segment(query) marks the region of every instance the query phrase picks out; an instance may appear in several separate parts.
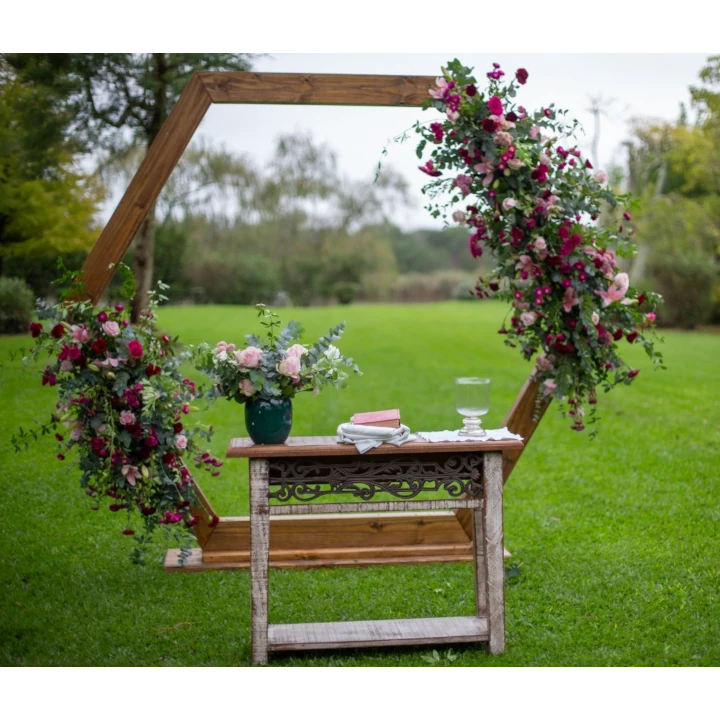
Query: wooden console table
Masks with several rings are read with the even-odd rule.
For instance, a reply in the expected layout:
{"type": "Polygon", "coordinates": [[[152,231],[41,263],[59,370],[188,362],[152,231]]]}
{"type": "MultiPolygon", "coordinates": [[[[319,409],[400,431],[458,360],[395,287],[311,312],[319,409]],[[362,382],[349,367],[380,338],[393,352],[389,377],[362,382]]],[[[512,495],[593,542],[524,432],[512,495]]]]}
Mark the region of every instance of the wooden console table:
{"type": "Polygon", "coordinates": [[[385,444],[361,456],[353,445],[339,445],[334,437],[293,437],[283,445],[255,445],[247,438],[231,440],[227,458],[249,458],[250,474],[252,663],[267,664],[268,652],[277,651],[474,642],[488,642],[491,654],[505,650],[503,527],[503,452],[522,450],[521,441],[441,443],[411,442],[399,447],[385,444]],[[268,625],[268,587],[270,515],[281,515],[402,510],[470,509],[473,514],[476,615],[461,617],[268,625]],[[318,499],[340,499],[349,495],[354,501],[311,504],[318,499]],[[440,497],[425,499],[428,493],[443,493],[440,497]],[[376,494],[383,494],[383,499],[372,501],[376,494]]]}

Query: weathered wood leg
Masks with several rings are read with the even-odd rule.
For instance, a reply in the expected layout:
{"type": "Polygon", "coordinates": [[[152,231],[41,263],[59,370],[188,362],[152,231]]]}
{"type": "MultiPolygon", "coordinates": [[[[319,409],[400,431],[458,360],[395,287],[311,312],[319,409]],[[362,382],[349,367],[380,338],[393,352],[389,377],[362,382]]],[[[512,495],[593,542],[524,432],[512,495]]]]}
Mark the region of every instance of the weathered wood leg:
{"type": "Polygon", "coordinates": [[[483,515],[485,556],[484,561],[486,574],[489,645],[489,649],[492,654],[502,653],[505,649],[504,569],[503,542],[503,458],[501,453],[487,453],[484,457],[484,474],[483,515]]]}
{"type": "Polygon", "coordinates": [[[268,589],[269,539],[270,520],[268,494],[269,472],[269,461],[265,459],[250,459],[250,506],[251,556],[250,567],[251,589],[251,620],[252,664],[266,664],[268,660],[268,589]]]}
{"type": "Polygon", "coordinates": [[[473,516],[473,551],[475,575],[476,616],[480,617],[487,617],[488,613],[487,606],[487,575],[485,563],[483,516],[483,508],[472,510],[473,516]]]}

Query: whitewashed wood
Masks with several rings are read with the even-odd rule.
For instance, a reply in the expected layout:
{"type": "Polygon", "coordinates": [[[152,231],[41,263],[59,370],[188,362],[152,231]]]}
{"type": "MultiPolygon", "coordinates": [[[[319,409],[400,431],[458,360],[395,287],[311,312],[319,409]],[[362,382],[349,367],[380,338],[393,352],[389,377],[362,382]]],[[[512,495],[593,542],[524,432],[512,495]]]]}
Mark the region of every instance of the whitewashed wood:
{"type": "Polygon", "coordinates": [[[502,653],[505,649],[504,566],[503,527],[503,474],[501,453],[491,453],[484,456],[484,505],[483,509],[484,541],[487,596],[487,609],[489,640],[489,649],[492,654],[502,653]]]}
{"type": "Polygon", "coordinates": [[[485,562],[485,538],[483,526],[483,513],[481,509],[477,509],[473,511],[473,550],[476,606],[476,615],[480,617],[487,617],[487,576],[485,562]]]}
{"type": "Polygon", "coordinates": [[[483,642],[488,641],[488,628],[486,618],[470,617],[448,617],[370,621],[269,625],[269,646],[272,651],[307,650],[372,647],[425,645],[446,643],[483,642]]]}
{"type": "Polygon", "coordinates": [[[251,582],[251,620],[252,660],[253,664],[266,664],[268,660],[268,593],[269,539],[270,521],[268,501],[269,463],[267,459],[250,459],[250,494],[251,558],[250,568],[251,582]]]}
{"type": "Polygon", "coordinates": [[[429,511],[434,510],[442,510],[460,508],[481,508],[483,499],[477,498],[467,498],[454,500],[403,501],[375,502],[325,503],[314,505],[305,504],[291,505],[270,505],[270,515],[298,515],[322,513],[348,513],[374,511],[417,510],[429,511]]]}

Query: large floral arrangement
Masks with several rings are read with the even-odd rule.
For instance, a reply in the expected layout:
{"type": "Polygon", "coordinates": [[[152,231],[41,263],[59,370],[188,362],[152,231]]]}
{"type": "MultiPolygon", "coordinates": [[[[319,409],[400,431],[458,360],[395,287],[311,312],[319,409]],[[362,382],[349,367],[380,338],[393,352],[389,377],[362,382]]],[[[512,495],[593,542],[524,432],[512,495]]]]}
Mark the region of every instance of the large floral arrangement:
{"type": "Polygon", "coordinates": [[[281,330],[278,315],[260,303],[257,307],[261,324],[266,330],[264,338],[254,334],[247,335],[244,347],[236,348],[235,344],[221,341],[213,348],[206,344],[200,345],[196,352],[196,365],[214,381],[215,393],[242,404],[254,400],[292,399],[298,392],[311,391],[316,395],[325,384],[339,388],[345,386],[350,373],[362,374],[353,359],[344,357],[333,343],[339,339],[345,328],[344,322],[333,328],[310,347],[300,344],[303,331],[301,324],[291,321],[281,330]]]}
{"type": "MultiPolygon", "coordinates": [[[[110,512],[126,512],[128,520],[123,533],[138,540],[130,557],[140,563],[151,533],[160,526],[168,527],[187,553],[191,529],[199,520],[191,512],[195,497],[189,464],[216,474],[222,463],[198,446],[200,438],[209,439],[211,429],[188,426],[187,420],[196,392],[195,383],[181,374],[170,336],[157,334],[154,309],[162,296],[153,293],[148,309],[135,325],[129,322],[127,309],[122,305],[98,309],[87,302],[65,301],[55,305],[38,304],[39,322],[33,322],[29,328],[36,345],[28,354],[36,359],[49,356],[41,377],[42,386],[58,389],[57,410],[41,432],[54,431],[59,461],[74,450],[81,473],[81,484],[96,511],[105,503],[110,512]],[[133,516],[140,518],[140,523],[133,522],[133,516]]],[[[22,449],[32,433],[23,430],[13,439],[16,449],[22,449]]]]}
{"type": "Polygon", "coordinates": [[[423,190],[431,199],[428,208],[435,218],[452,211],[452,221],[470,228],[469,249],[475,258],[488,249],[498,263],[492,274],[479,279],[474,291],[478,298],[496,296],[512,303],[510,318],[498,332],[506,336],[506,345],[518,348],[526,359],[535,359],[538,382],[542,383],[544,396],[567,401],[575,430],[584,430],[585,404],[591,405],[590,420],[595,420],[596,386],[608,390],[620,383],[628,384],[639,374],[618,355],[620,342],[641,343],[650,358],[659,366],[663,361],[645,332],[654,325],[659,295],[637,291],[618,267],[618,258],[634,254],[630,213],[623,209],[630,198],[615,194],[608,186],[608,173],[595,169],[574,144],[568,144],[578,123],[569,126],[562,119],[566,113],[552,104],[533,112],[514,102],[518,89],[528,81],[528,71],[520,68],[508,83],[498,63],[487,74],[489,87],[481,91],[471,70],[456,60],[443,69],[426,105],[445,114],[439,121],[415,126],[422,137],[416,150],[419,158],[430,147],[430,157],[419,169],[432,178],[423,190]],[[609,219],[600,225],[601,213],[609,219]]]}

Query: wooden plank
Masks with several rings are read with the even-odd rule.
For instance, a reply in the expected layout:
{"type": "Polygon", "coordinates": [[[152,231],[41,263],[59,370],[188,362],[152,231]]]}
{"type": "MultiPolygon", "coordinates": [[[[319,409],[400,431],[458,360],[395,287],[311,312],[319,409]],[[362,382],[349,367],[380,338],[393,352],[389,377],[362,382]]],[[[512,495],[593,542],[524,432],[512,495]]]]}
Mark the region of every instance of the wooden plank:
{"type": "MultiPolygon", "coordinates": [[[[256,445],[248,438],[235,438],[230,440],[226,454],[227,458],[250,458],[257,457],[274,458],[360,456],[355,445],[339,444],[335,436],[316,437],[316,444],[310,445],[305,444],[305,437],[290,437],[284,445],[256,445]]],[[[523,442],[515,440],[481,442],[477,441],[447,442],[432,443],[421,441],[412,441],[400,446],[385,444],[371,450],[364,455],[409,455],[433,453],[487,453],[522,449],[523,442]]]]}
{"type": "Polygon", "coordinates": [[[326,513],[345,513],[378,511],[409,510],[429,511],[462,508],[477,508],[482,506],[482,499],[466,498],[468,499],[452,499],[417,501],[363,502],[335,503],[324,503],[316,505],[270,505],[270,514],[274,516],[315,514],[326,513]]]}
{"type": "Polygon", "coordinates": [[[212,506],[206,497],[199,485],[195,483],[194,491],[198,502],[196,506],[191,506],[190,511],[193,515],[199,517],[199,522],[193,527],[193,531],[201,548],[205,547],[215,529],[214,518],[216,515],[212,506]]]}
{"type": "Polygon", "coordinates": [[[504,564],[503,549],[503,494],[502,455],[498,453],[485,455],[483,524],[484,536],[484,554],[487,594],[487,611],[490,653],[495,654],[505,652],[504,564]]]}
{"type": "Polygon", "coordinates": [[[197,74],[214,103],[327,105],[420,107],[429,97],[429,89],[436,84],[433,76],[410,76],[335,74],[260,73],[248,72],[201,72],[197,74]]]}
{"type": "Polygon", "coordinates": [[[473,551],[476,609],[476,616],[481,617],[487,616],[487,577],[484,553],[485,553],[483,518],[483,514],[482,510],[473,510],[472,514],[474,522],[473,527],[473,551]]]}
{"type": "MultiPolygon", "coordinates": [[[[275,552],[279,550],[314,550],[338,548],[348,548],[437,545],[441,544],[456,545],[470,542],[457,522],[452,511],[437,512],[355,513],[342,516],[323,514],[311,516],[271,516],[270,552],[272,561],[275,552]]],[[[241,551],[250,549],[250,521],[248,517],[221,518],[204,548],[207,552],[241,551]]]]}
{"type": "Polygon", "coordinates": [[[270,531],[268,505],[269,464],[267,460],[250,460],[250,511],[251,533],[251,620],[252,664],[266,664],[268,657],[268,588],[269,576],[268,571],[269,535],[270,531]]]}
{"type": "MultiPolygon", "coordinates": [[[[433,563],[471,562],[473,558],[469,545],[465,553],[441,554],[416,554],[423,551],[423,548],[416,548],[416,553],[409,556],[393,555],[386,557],[378,557],[369,552],[367,557],[346,556],[334,559],[330,557],[323,559],[287,559],[273,560],[272,555],[268,566],[273,569],[304,569],[346,567],[364,567],[386,565],[415,565],[433,563]]],[[[199,549],[191,550],[191,556],[184,565],[179,565],[179,550],[173,549],[167,551],[164,561],[164,571],[169,572],[197,572],[227,570],[247,570],[250,564],[249,560],[234,562],[228,561],[208,563],[203,562],[203,551],[199,549]]]]}
{"type": "Polygon", "coordinates": [[[534,433],[551,401],[543,398],[538,406],[538,396],[540,389],[540,385],[535,379],[534,371],[528,378],[516,399],[505,420],[505,424],[511,432],[521,435],[523,439],[523,447],[507,449],[504,454],[503,469],[504,483],[506,481],[520,458],[524,449],[534,433]]]}
{"type": "MultiPolygon", "coordinates": [[[[443,544],[439,545],[425,545],[420,548],[416,545],[384,547],[349,548],[345,547],[322,549],[302,549],[282,550],[271,553],[271,565],[285,561],[314,560],[327,560],[331,561],[372,559],[373,558],[400,558],[404,557],[413,558],[420,549],[424,556],[436,555],[445,557],[449,555],[456,555],[464,557],[470,557],[471,546],[468,542],[456,545],[443,544]]],[[[250,563],[250,551],[209,552],[204,550],[201,557],[201,562],[208,564],[219,563],[250,563]]]]}
{"type": "Polygon", "coordinates": [[[177,103],[151,146],[117,207],[83,265],[84,295],[94,303],[99,300],[143,221],[162,189],[211,103],[211,99],[200,79],[194,75],[184,88],[177,103]]]}
{"type": "Polygon", "coordinates": [[[278,624],[269,626],[269,645],[271,651],[315,650],[329,649],[398,646],[405,646],[483,642],[488,641],[488,630],[485,618],[471,617],[446,617],[371,621],[292,624],[278,624]]]}

